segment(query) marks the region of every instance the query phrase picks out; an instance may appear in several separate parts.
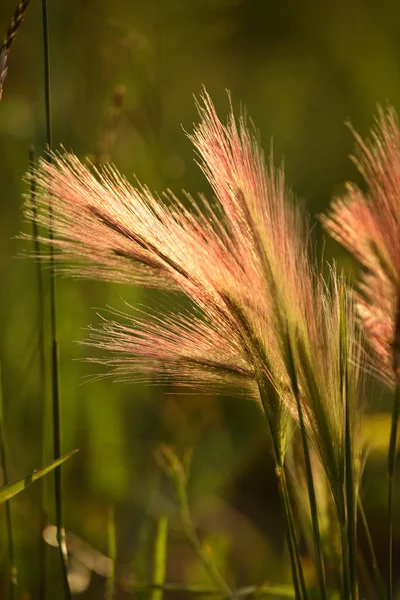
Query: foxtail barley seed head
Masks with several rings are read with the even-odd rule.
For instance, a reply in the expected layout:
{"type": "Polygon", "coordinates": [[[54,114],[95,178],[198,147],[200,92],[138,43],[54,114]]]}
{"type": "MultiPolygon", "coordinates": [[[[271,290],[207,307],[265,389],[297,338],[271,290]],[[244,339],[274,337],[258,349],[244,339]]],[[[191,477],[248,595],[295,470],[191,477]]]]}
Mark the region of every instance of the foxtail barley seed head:
{"type": "MultiPolygon", "coordinates": [[[[178,383],[203,387],[227,382],[245,390],[247,394],[261,401],[268,419],[276,453],[283,459],[288,412],[298,418],[293,393],[293,368],[304,408],[307,432],[325,468],[336,499],[342,491],[343,431],[344,414],[340,348],[346,345],[350,378],[352,429],[354,436],[358,427],[363,390],[359,351],[362,341],[353,317],[353,302],[342,283],[333,270],[327,284],[315,272],[309,257],[310,233],[294,199],[285,186],[283,172],[274,168],[272,158],[266,163],[254,132],[243,117],[236,121],[232,113],[226,125],[221,122],[208,95],[204,92],[198,105],[202,120],[190,137],[197,151],[200,166],[211,184],[216,200],[210,203],[203,197],[198,205],[188,194],[184,203],[169,192],[162,198],[152,195],[148,188],[139,185],[133,186],[110,165],[100,168],[86,167],[73,155],[63,152],[53,156],[51,161],[42,160],[35,176],[38,193],[38,210],[35,216],[27,203],[26,214],[44,227],[49,227],[48,201],[51,197],[53,239],[42,238],[41,242],[53,244],[61,268],[74,275],[143,285],[183,293],[190,301],[190,309],[167,315],[135,311],[129,317],[105,320],[101,329],[92,331],[88,343],[109,351],[108,357],[98,361],[109,366],[118,379],[155,376],[160,380],[171,377],[178,383]],[[346,338],[342,340],[340,332],[341,312],[343,305],[347,321],[346,338]]],[[[360,448],[357,437],[354,446],[354,461],[359,456],[360,448]]]]}
{"type": "Polygon", "coordinates": [[[392,107],[384,111],[380,109],[370,139],[365,141],[356,133],[357,151],[353,161],[364,178],[368,188],[366,193],[354,184],[348,184],[346,197],[334,199],[328,214],[321,217],[322,222],[329,233],[351,252],[365,268],[357,295],[358,311],[374,352],[373,367],[382,375],[393,380],[394,372],[398,371],[400,346],[400,323],[399,318],[400,290],[400,130],[397,115],[392,107]]]}

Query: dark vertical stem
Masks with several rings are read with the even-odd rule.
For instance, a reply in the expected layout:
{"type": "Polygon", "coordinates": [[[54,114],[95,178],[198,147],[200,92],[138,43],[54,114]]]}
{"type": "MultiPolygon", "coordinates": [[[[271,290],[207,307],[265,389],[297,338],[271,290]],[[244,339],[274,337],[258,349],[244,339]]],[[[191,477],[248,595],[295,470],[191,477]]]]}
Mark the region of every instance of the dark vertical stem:
{"type": "MultiPolygon", "coordinates": [[[[46,379],[45,350],[45,329],[44,324],[45,314],[44,291],[42,271],[39,259],[41,253],[40,249],[37,219],[35,168],[35,150],[32,144],[29,149],[30,194],[33,217],[32,222],[32,231],[37,269],[36,274],[38,297],[38,329],[39,341],[40,395],[40,429],[41,451],[41,464],[45,464],[45,433],[46,429],[45,425],[46,413],[46,387],[45,383],[46,379]]],[[[47,512],[45,506],[45,480],[41,479],[38,483],[40,487],[41,509],[39,558],[40,563],[39,570],[39,596],[40,600],[45,600],[46,570],[46,545],[42,533],[48,522],[47,512]]]]}
{"type": "MultiPolygon", "coordinates": [[[[54,249],[50,243],[50,312],[51,346],[52,395],[53,429],[53,447],[54,459],[61,457],[61,414],[59,384],[59,373],[56,312],[56,293],[54,259],[54,249]]],[[[72,598],[68,580],[68,558],[65,540],[65,530],[63,526],[62,483],[62,474],[61,467],[57,467],[54,472],[55,478],[55,499],[57,538],[61,562],[65,596],[68,600],[72,598]]],[[[44,72],[46,127],[47,131],[47,143],[49,154],[49,159],[51,162],[52,138],[51,111],[50,76],[49,35],[47,5],[47,0],[42,0],[43,39],[44,45],[44,72]]],[[[51,243],[54,237],[52,225],[52,202],[50,197],[49,206],[49,238],[51,243]]]]}
{"type": "Polygon", "coordinates": [[[357,542],[356,519],[356,495],[357,493],[354,478],[354,472],[352,454],[352,446],[350,426],[349,405],[347,393],[346,395],[346,430],[345,434],[346,472],[346,481],[347,525],[348,533],[349,555],[351,589],[352,599],[357,600],[358,596],[357,573],[357,542]]]}
{"type": "Polygon", "coordinates": [[[354,473],[351,418],[350,409],[350,392],[348,366],[347,333],[347,321],[344,286],[340,286],[339,354],[341,394],[344,411],[343,458],[343,470],[341,474],[343,491],[342,498],[341,519],[343,565],[343,574],[344,584],[347,588],[347,592],[352,600],[357,600],[358,596],[357,571],[357,545],[356,514],[357,506],[356,497],[357,493],[354,473]]]}
{"type": "Polygon", "coordinates": [[[45,103],[46,129],[47,135],[47,142],[48,148],[51,152],[52,146],[52,135],[51,112],[50,76],[50,63],[49,46],[48,23],[47,0],[42,0],[42,12],[43,32],[44,54],[44,69],[45,103]]]}

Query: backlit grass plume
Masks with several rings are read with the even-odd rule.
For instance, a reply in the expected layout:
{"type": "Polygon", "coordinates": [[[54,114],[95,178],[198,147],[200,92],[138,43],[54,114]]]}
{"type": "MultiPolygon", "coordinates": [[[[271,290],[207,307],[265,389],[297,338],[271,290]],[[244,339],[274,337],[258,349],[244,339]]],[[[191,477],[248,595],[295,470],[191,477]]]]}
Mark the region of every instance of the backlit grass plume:
{"type": "Polygon", "coordinates": [[[352,158],[368,187],[366,193],[354,184],[347,184],[347,196],[334,200],[327,215],[323,215],[321,219],[328,232],[350,251],[365,268],[359,287],[357,297],[359,313],[375,354],[375,367],[381,374],[393,379],[399,360],[399,331],[396,334],[399,308],[400,262],[400,133],[398,119],[393,109],[389,109],[385,112],[381,108],[370,139],[365,142],[356,132],[357,152],[352,158]]]}
{"type": "Polygon", "coordinates": [[[328,214],[322,217],[322,221],[329,233],[351,252],[365,268],[357,294],[358,312],[373,351],[372,366],[381,375],[395,383],[395,394],[392,417],[392,426],[388,454],[388,474],[389,486],[388,509],[388,598],[392,598],[392,510],[398,421],[400,410],[400,224],[400,130],[398,118],[393,108],[380,110],[369,140],[365,141],[356,133],[357,153],[353,160],[367,185],[367,191],[363,191],[355,185],[347,184],[347,195],[334,201],[328,214]]]}
{"type": "MultiPolygon", "coordinates": [[[[357,495],[361,446],[357,435],[363,399],[363,374],[361,364],[362,335],[355,324],[353,302],[343,281],[332,271],[326,283],[315,271],[309,255],[310,231],[286,185],[282,171],[274,168],[272,158],[266,163],[254,132],[243,117],[236,121],[232,113],[226,125],[220,121],[205,91],[198,105],[201,121],[189,137],[196,148],[200,164],[216,197],[211,203],[202,196],[198,204],[187,194],[185,204],[169,192],[161,199],[142,186],[133,186],[110,165],[100,168],[84,166],[74,155],[62,152],[42,161],[36,175],[39,208],[36,216],[27,205],[27,215],[43,226],[49,227],[47,206],[51,196],[53,238],[40,241],[53,244],[61,268],[72,275],[138,284],[183,293],[191,302],[191,309],[167,315],[135,312],[128,317],[104,321],[103,327],[93,332],[88,343],[110,352],[107,357],[99,361],[109,366],[118,379],[140,377],[172,378],[176,382],[203,387],[228,382],[243,389],[248,395],[259,400],[267,418],[288,525],[293,572],[298,581],[298,597],[306,597],[283,468],[288,414],[292,414],[305,432],[305,448],[310,439],[324,465],[341,524],[346,528],[351,521],[355,540],[355,499],[357,495]]],[[[345,575],[349,590],[351,574],[345,575]]]]}

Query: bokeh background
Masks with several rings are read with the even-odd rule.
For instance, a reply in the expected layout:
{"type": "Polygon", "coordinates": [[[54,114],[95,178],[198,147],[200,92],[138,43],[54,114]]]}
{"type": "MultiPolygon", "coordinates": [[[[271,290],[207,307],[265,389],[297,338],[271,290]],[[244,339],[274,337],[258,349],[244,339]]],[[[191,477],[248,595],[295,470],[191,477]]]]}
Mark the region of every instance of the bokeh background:
{"type": "MultiPolygon", "coordinates": [[[[307,211],[316,216],[343,187],[345,180],[359,178],[348,157],[354,142],[344,122],[348,118],[363,135],[371,126],[377,103],[400,105],[400,6],[389,0],[337,0],[331,3],[312,0],[150,0],[146,3],[133,0],[69,0],[49,3],[52,114],[54,146],[61,144],[83,157],[96,155],[115,89],[125,88],[115,139],[109,153],[116,166],[132,180],[134,176],[157,192],[167,188],[209,193],[208,185],[194,162],[194,152],[185,134],[198,119],[193,98],[205,85],[222,116],[229,112],[228,89],[237,112],[243,106],[256,124],[266,151],[273,140],[276,163],[284,160],[287,179],[307,211]]],[[[290,580],[274,478],[262,421],[254,404],[242,399],[178,390],[173,381],[165,388],[142,384],[123,385],[104,379],[87,383],[84,378],[99,371],[81,360],[92,351],[75,342],[85,338],[85,326],[98,322],[97,310],[108,306],[130,312],[127,303],[158,307],[160,297],[141,288],[56,279],[64,451],[79,447],[80,451],[64,468],[65,527],[102,552],[107,552],[107,513],[110,505],[115,507],[117,535],[117,579],[148,579],[156,517],[164,509],[171,516],[167,580],[209,584],[184,537],[171,493],[154,459],[154,450],[160,442],[172,444],[181,455],[187,447],[194,449],[190,493],[194,519],[202,537],[212,546],[218,562],[233,585],[290,580]]],[[[30,143],[39,156],[46,144],[43,85],[43,51],[40,1],[32,0],[12,48],[0,112],[0,355],[2,370],[5,432],[10,479],[22,476],[41,465],[41,391],[38,346],[38,300],[35,262],[21,256],[32,251],[31,245],[16,238],[21,231],[30,232],[21,214],[30,143]]],[[[384,547],[385,464],[390,396],[377,385],[371,398],[372,408],[365,434],[372,443],[365,474],[364,498],[378,552],[384,547]]],[[[40,496],[35,486],[11,502],[21,596],[25,589],[37,594],[40,517],[40,496]]],[[[333,241],[325,241],[316,222],[314,233],[319,248],[330,261],[334,256],[352,277],[357,266],[333,241]]],[[[61,580],[56,549],[49,547],[49,598],[61,597],[61,580]]],[[[5,589],[7,548],[3,511],[0,512],[0,589],[5,589]]],[[[95,574],[81,598],[102,598],[104,593],[104,580],[95,574]]],[[[15,8],[15,0],[0,1],[0,30],[5,32],[15,8]]],[[[45,484],[50,520],[54,520],[51,475],[45,484]]],[[[51,459],[49,415],[44,430],[47,459],[51,459]]],[[[46,306],[48,301],[48,271],[44,271],[46,306]]],[[[130,596],[119,584],[117,598],[130,596]]],[[[394,532],[400,538],[399,518],[394,532]]]]}

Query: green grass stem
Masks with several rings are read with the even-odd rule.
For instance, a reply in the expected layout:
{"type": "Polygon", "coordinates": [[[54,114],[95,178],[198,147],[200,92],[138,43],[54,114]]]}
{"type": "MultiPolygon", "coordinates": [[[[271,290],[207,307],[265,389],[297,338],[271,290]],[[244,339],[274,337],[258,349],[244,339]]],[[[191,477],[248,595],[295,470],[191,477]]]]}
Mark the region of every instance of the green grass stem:
{"type": "MultiPolygon", "coordinates": [[[[153,557],[153,583],[157,585],[163,585],[165,582],[167,554],[168,532],[168,517],[165,515],[161,515],[157,521],[157,525],[153,557]]],[[[161,588],[153,588],[151,596],[151,600],[163,600],[164,592],[161,588]]]]}
{"type": "Polygon", "coordinates": [[[185,483],[181,479],[177,481],[176,489],[182,522],[188,539],[196,552],[200,560],[213,582],[225,595],[229,595],[231,591],[229,587],[223,578],[209,553],[205,551],[201,542],[196,532],[191,516],[188,501],[187,491],[185,483]]]}
{"type": "MultiPolygon", "coordinates": [[[[10,499],[5,502],[5,509],[6,525],[8,544],[9,578],[9,596],[10,600],[14,600],[16,596],[16,590],[18,582],[17,573],[17,568],[15,562],[14,546],[12,522],[10,499]]],[[[6,452],[6,446],[4,436],[4,419],[3,396],[3,388],[1,368],[1,363],[0,366],[0,444],[1,466],[3,474],[4,485],[8,485],[8,476],[6,452]]]]}
{"type": "Polygon", "coordinates": [[[196,553],[199,559],[212,581],[217,587],[221,595],[225,596],[231,594],[231,590],[220,573],[210,553],[205,551],[203,546],[198,536],[192,520],[189,506],[187,490],[187,474],[183,465],[173,450],[167,446],[160,446],[156,456],[159,464],[167,476],[173,483],[179,507],[180,515],[185,532],[188,539],[196,553]]]}
{"type": "Polygon", "coordinates": [[[298,383],[291,339],[288,331],[288,343],[289,371],[292,384],[292,388],[296,401],[305,463],[306,477],[310,508],[312,523],[318,580],[319,584],[321,600],[326,600],[327,596],[325,569],[322,549],[322,545],[319,525],[317,503],[311,463],[308,441],[304,419],[303,410],[298,383]]]}
{"type": "MultiPolygon", "coordinates": [[[[51,347],[52,396],[53,430],[53,449],[54,459],[60,458],[62,449],[61,438],[61,408],[59,384],[59,372],[57,330],[55,273],[54,254],[53,247],[50,243],[50,313],[51,347]]],[[[57,538],[62,570],[65,599],[72,600],[71,592],[68,581],[68,557],[65,539],[65,530],[63,524],[63,508],[62,475],[61,468],[56,468],[55,473],[55,502],[56,516],[57,538]]],[[[51,160],[52,140],[51,105],[50,80],[50,62],[47,0],[42,0],[43,41],[44,47],[44,87],[47,140],[47,149],[50,153],[49,160],[51,160]]],[[[52,203],[50,197],[49,206],[49,240],[53,240],[52,217],[52,203]]]]}
{"type": "Polygon", "coordinates": [[[398,373],[396,374],[396,385],[393,405],[391,431],[389,444],[387,468],[388,472],[388,568],[387,591],[387,596],[388,600],[392,600],[393,596],[393,490],[395,470],[396,460],[396,450],[397,440],[398,422],[400,410],[400,385],[398,373]]]}
{"type": "Polygon", "coordinates": [[[357,510],[356,493],[356,487],[354,475],[350,405],[350,397],[348,375],[347,328],[344,286],[340,287],[339,337],[339,355],[341,396],[344,410],[343,435],[343,456],[341,473],[342,487],[342,499],[340,511],[343,569],[343,589],[344,597],[357,600],[358,596],[357,569],[357,542],[356,519],[357,510]]]}
{"type": "MultiPolygon", "coordinates": [[[[351,423],[350,390],[348,376],[347,329],[347,318],[346,318],[344,289],[341,285],[340,294],[339,352],[340,356],[341,390],[344,409],[344,479],[343,483],[344,497],[343,517],[342,526],[346,528],[347,532],[348,556],[348,572],[350,591],[352,600],[357,600],[358,596],[357,571],[357,533],[356,526],[357,504],[356,498],[357,494],[356,483],[354,477],[353,450],[352,430],[351,423]]],[[[343,536],[342,541],[346,543],[343,536]]]]}
{"type": "Polygon", "coordinates": [[[267,391],[270,387],[267,381],[260,380],[258,384],[262,409],[268,425],[269,434],[272,442],[273,457],[275,465],[275,473],[277,478],[278,488],[286,529],[286,533],[291,564],[293,581],[296,597],[302,600],[306,600],[308,596],[302,565],[296,531],[294,524],[294,520],[290,497],[283,462],[282,453],[280,450],[281,444],[274,434],[274,427],[270,417],[270,411],[268,405],[269,400],[267,391]]]}
{"type": "MultiPolygon", "coordinates": [[[[37,317],[38,321],[39,353],[39,383],[40,407],[40,430],[39,435],[41,442],[41,463],[44,464],[46,456],[46,445],[45,441],[46,421],[46,366],[45,333],[45,311],[43,275],[41,265],[39,258],[41,253],[37,220],[36,191],[35,168],[35,150],[33,145],[29,146],[30,197],[33,217],[32,222],[32,233],[36,263],[36,277],[38,304],[38,313],[37,317]]],[[[43,538],[42,532],[48,523],[48,517],[45,502],[46,493],[45,495],[46,484],[44,478],[40,483],[40,496],[41,508],[39,547],[39,596],[40,600],[44,600],[46,596],[46,564],[47,546],[43,538]]]]}
{"type": "Polygon", "coordinates": [[[379,597],[383,600],[386,596],[384,583],[380,572],[370,530],[364,509],[363,504],[360,497],[358,497],[358,510],[364,530],[368,547],[370,553],[375,581],[376,586],[378,590],[379,597]]]}
{"type": "Polygon", "coordinates": [[[115,506],[110,506],[108,510],[107,519],[107,535],[108,555],[111,560],[111,566],[109,574],[107,578],[106,587],[106,592],[105,596],[106,600],[112,600],[115,596],[116,570],[115,572],[117,547],[116,525],[115,516],[115,506]]]}

